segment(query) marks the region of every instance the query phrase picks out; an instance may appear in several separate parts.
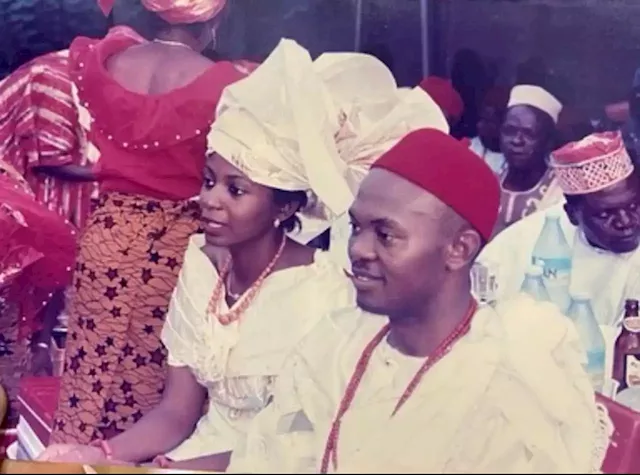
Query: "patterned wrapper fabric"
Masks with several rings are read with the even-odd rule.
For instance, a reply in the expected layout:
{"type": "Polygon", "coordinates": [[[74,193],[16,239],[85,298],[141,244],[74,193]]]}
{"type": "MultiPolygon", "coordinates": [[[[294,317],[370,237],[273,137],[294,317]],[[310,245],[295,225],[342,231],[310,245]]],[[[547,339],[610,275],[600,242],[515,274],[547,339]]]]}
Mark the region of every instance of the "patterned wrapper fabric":
{"type": "Polygon", "coordinates": [[[68,70],[68,51],[60,51],[41,56],[22,66],[0,83],[0,158],[10,164],[25,178],[39,201],[66,218],[78,228],[82,227],[90,209],[90,199],[96,185],[71,183],[33,173],[33,166],[48,165],[86,164],[76,110],[73,100],[71,82],[68,70]]]}

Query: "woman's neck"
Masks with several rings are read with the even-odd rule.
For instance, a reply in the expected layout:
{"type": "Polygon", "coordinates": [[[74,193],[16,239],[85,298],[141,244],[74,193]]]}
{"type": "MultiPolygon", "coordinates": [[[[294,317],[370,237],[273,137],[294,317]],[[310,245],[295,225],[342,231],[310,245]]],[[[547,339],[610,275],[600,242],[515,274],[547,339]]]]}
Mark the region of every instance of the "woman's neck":
{"type": "Polygon", "coordinates": [[[538,185],[548,170],[547,164],[543,161],[530,168],[524,169],[516,169],[509,167],[502,183],[502,188],[509,191],[523,192],[531,189],[538,185]]]}
{"type": "Polygon", "coordinates": [[[242,245],[229,248],[232,263],[231,270],[234,284],[234,290],[244,291],[254,283],[276,255],[285,237],[280,230],[276,230],[263,237],[242,244],[242,245]]]}

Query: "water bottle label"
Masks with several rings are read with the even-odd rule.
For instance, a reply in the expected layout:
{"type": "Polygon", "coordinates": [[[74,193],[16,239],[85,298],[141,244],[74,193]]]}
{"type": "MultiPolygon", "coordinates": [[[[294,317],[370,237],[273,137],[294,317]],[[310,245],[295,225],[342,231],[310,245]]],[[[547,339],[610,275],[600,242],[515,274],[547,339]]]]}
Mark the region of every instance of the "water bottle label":
{"type": "Polygon", "coordinates": [[[554,281],[560,283],[566,283],[568,286],[571,270],[571,259],[563,258],[559,258],[555,259],[551,258],[534,258],[533,263],[543,269],[543,278],[547,281],[554,281]]]}
{"type": "Polygon", "coordinates": [[[625,361],[625,380],[628,387],[636,387],[640,386],[640,361],[636,355],[627,355],[625,361]]]}
{"type": "Polygon", "coordinates": [[[640,317],[626,317],[625,319],[624,317],[622,324],[625,330],[630,331],[628,332],[636,333],[640,332],[640,317]]]}

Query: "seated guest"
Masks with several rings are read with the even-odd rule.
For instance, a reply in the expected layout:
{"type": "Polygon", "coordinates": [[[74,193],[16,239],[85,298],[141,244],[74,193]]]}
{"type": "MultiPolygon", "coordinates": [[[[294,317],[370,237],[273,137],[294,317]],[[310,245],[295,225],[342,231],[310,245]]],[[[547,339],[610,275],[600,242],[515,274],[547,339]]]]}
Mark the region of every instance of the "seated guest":
{"type": "Polygon", "coordinates": [[[4,427],[14,428],[18,420],[17,399],[20,379],[27,374],[45,374],[50,371],[49,341],[39,339],[40,333],[49,333],[56,321],[56,303],[52,294],[64,289],[70,282],[75,255],[76,235],[74,228],[55,212],[39,202],[19,172],[5,162],[0,161],[0,380],[9,397],[9,413],[4,427]]]}
{"type": "Polygon", "coordinates": [[[460,95],[453,86],[450,80],[436,76],[429,76],[420,82],[419,87],[426,91],[429,95],[440,107],[448,122],[450,127],[455,126],[460,120],[464,111],[464,103],[460,95]]]}
{"type": "Polygon", "coordinates": [[[552,148],[555,129],[562,106],[558,100],[543,88],[537,86],[521,85],[513,88],[509,101],[506,115],[501,131],[501,149],[507,165],[501,178],[502,194],[499,219],[496,228],[496,233],[535,211],[552,205],[561,200],[562,193],[557,184],[553,170],[548,167],[548,156],[552,148]]]}
{"type": "MultiPolygon", "coordinates": [[[[616,325],[622,314],[625,298],[637,298],[640,294],[640,253],[638,249],[640,241],[640,182],[618,131],[592,134],[579,142],[571,143],[553,153],[551,163],[567,201],[547,209],[560,214],[560,226],[573,253],[569,293],[590,294],[595,314],[601,324],[616,325]]],[[[527,267],[531,262],[534,247],[543,227],[547,212],[537,212],[520,221],[496,237],[483,252],[480,260],[495,268],[498,275],[498,298],[507,297],[519,291],[527,267]]]]}
{"type": "Polygon", "coordinates": [[[350,210],[354,230],[349,245],[351,278],[357,292],[357,307],[345,309],[323,318],[291,355],[276,385],[273,402],[254,419],[245,441],[237,446],[229,471],[240,473],[373,473],[585,473],[601,465],[600,457],[593,457],[597,416],[594,394],[583,368],[577,335],[570,322],[550,304],[540,304],[525,296],[493,306],[479,306],[471,295],[469,273],[475,258],[490,237],[497,217],[501,190],[494,174],[476,155],[450,136],[428,129],[410,133],[371,167],[350,210]]]}
{"type": "Polygon", "coordinates": [[[500,132],[506,111],[506,107],[509,97],[509,93],[506,89],[495,87],[487,92],[482,102],[479,113],[479,119],[477,125],[478,135],[471,140],[470,149],[483,159],[496,174],[500,174],[504,171],[505,163],[505,159],[500,149],[500,132]]]}
{"type": "MultiPolygon", "coordinates": [[[[353,302],[352,287],[342,271],[327,255],[297,243],[287,236],[312,221],[341,215],[353,201],[348,182],[360,166],[365,172],[380,152],[373,145],[354,149],[350,146],[363,143],[354,132],[361,117],[361,107],[379,103],[381,91],[351,88],[390,74],[377,59],[360,54],[327,54],[312,62],[308,52],[290,40],[284,40],[265,62],[246,79],[226,89],[220,101],[217,118],[208,136],[209,151],[200,198],[204,234],[192,237],[161,338],[169,351],[169,368],[164,395],[160,404],[128,431],[96,446],[53,446],[44,454],[44,459],[91,462],[121,461],[135,464],[166,453],[157,460],[162,467],[224,470],[238,438],[242,437],[253,417],[271,400],[274,385],[286,355],[326,313],[353,302]],[[203,417],[202,406],[208,394],[209,409],[203,417]]],[[[415,116],[430,118],[437,106],[421,91],[412,103],[415,116]]],[[[407,130],[389,120],[389,128],[376,132],[396,142],[407,130]]],[[[444,120],[439,112],[434,117],[444,120]]]]}

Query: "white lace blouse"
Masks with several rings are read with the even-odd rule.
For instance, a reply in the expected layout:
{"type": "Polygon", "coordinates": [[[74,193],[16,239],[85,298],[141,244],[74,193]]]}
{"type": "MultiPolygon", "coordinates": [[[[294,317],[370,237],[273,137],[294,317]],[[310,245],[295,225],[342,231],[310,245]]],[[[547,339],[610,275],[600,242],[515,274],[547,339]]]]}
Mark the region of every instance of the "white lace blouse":
{"type": "Polygon", "coordinates": [[[274,383],[285,358],[293,348],[321,318],[334,309],[353,304],[352,286],[342,272],[323,252],[316,252],[314,264],[286,269],[273,273],[264,281],[262,289],[238,322],[224,326],[206,312],[208,303],[219,276],[214,266],[202,250],[205,243],[203,234],[191,237],[184,263],[171,303],[161,338],[168,349],[170,367],[189,367],[200,383],[207,388],[210,399],[208,413],[203,416],[190,438],[168,454],[173,460],[184,460],[233,450],[239,436],[246,432],[249,422],[270,400],[274,383]]]}

